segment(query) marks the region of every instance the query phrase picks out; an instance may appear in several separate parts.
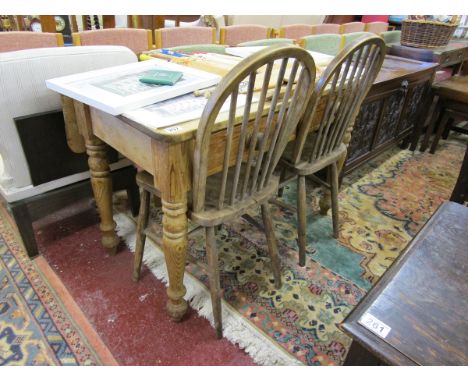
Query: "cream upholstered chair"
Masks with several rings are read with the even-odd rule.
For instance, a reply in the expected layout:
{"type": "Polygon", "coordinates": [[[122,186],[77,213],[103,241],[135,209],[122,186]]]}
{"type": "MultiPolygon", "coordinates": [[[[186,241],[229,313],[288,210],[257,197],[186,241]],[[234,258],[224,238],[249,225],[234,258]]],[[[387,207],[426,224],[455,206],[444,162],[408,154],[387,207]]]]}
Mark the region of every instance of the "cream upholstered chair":
{"type": "Polygon", "coordinates": [[[241,43],[249,41],[265,39],[270,38],[272,33],[272,28],[261,25],[247,24],[243,25],[233,25],[220,28],[220,39],[219,43],[224,45],[235,46],[241,43]]]}
{"type": "MultiPolygon", "coordinates": [[[[255,53],[238,64],[223,78],[210,97],[199,122],[193,156],[193,167],[192,202],[188,212],[190,219],[196,224],[206,228],[206,254],[208,265],[200,264],[208,272],[215,327],[218,338],[222,336],[221,294],[218,257],[215,233],[215,227],[238,218],[252,208],[261,206],[263,219],[276,287],[280,288],[281,280],[277,246],[268,202],[277,192],[279,179],[275,171],[278,162],[290,137],[301,119],[312,91],[315,78],[315,65],[311,55],[296,45],[270,46],[255,53]],[[224,145],[223,165],[221,170],[209,170],[212,134],[219,133],[220,111],[226,102],[228,106],[224,145]],[[238,108],[238,97],[246,81],[246,103],[238,108]],[[265,110],[266,94],[271,91],[272,96],[269,110],[265,110]],[[251,102],[255,90],[258,103],[251,102]],[[254,120],[248,121],[253,114],[254,120]],[[261,118],[265,113],[266,119],[261,118]]],[[[150,174],[143,172],[136,176],[142,192],[142,200],[138,222],[133,277],[136,281],[139,277],[146,235],[151,235],[151,231],[147,230],[150,194],[160,195],[150,174]]]]}
{"type": "Polygon", "coordinates": [[[289,25],[279,27],[278,36],[280,38],[287,38],[297,40],[305,36],[313,34],[312,31],[312,25],[308,24],[293,24],[289,25]]]}
{"type": "MultiPolygon", "coordinates": [[[[114,46],[91,47],[78,47],[42,48],[0,53],[0,163],[0,196],[7,204],[15,220],[29,257],[35,256],[38,252],[31,222],[83,196],[91,196],[91,191],[86,154],[78,154],[71,151],[67,145],[61,98],[59,94],[46,88],[45,80],[49,79],[95,69],[136,62],[136,55],[126,47],[114,46]]],[[[120,159],[114,152],[111,167],[115,185],[120,184],[138,198],[138,193],[135,182],[135,170],[127,159],[120,159]]],[[[84,143],[75,151],[80,152],[85,150],[84,143]]]]}
{"type": "Polygon", "coordinates": [[[373,22],[367,23],[365,25],[365,31],[377,34],[380,34],[387,31],[388,29],[388,25],[390,25],[386,22],[375,21],[377,22],[373,22]]]}
{"type": "Polygon", "coordinates": [[[170,48],[175,46],[201,44],[212,44],[216,43],[216,29],[209,27],[180,27],[176,28],[163,28],[155,30],[155,44],[156,48],[170,48]]]}
{"type": "Polygon", "coordinates": [[[346,34],[344,33],[348,33],[363,32],[365,29],[365,24],[361,22],[349,22],[351,23],[347,23],[341,24],[339,33],[346,34]]]}
{"type": "Polygon", "coordinates": [[[77,46],[102,45],[118,45],[127,47],[136,54],[140,53],[144,51],[153,49],[152,31],[143,29],[129,28],[110,28],[108,29],[93,30],[78,32],[72,34],[73,44],[77,46]]]}
{"type": "Polygon", "coordinates": [[[325,23],[323,24],[316,24],[312,26],[312,35],[323,34],[333,34],[340,33],[340,24],[325,23]]]}
{"type": "Polygon", "coordinates": [[[290,144],[286,150],[283,159],[282,185],[288,181],[297,178],[298,185],[297,204],[298,224],[299,264],[304,267],[306,254],[307,213],[305,176],[310,176],[323,169],[327,169],[329,181],[328,187],[331,188],[332,200],[333,234],[336,239],[338,235],[338,175],[337,162],[343,159],[346,154],[346,147],[343,143],[343,139],[346,133],[350,134],[355,119],[363,102],[379,71],[385,57],[385,45],[382,39],[375,36],[365,37],[354,43],[345,47],[333,60],[328,66],[316,84],[312,98],[304,116],[302,123],[298,128],[295,141],[290,144]],[[288,172],[292,173],[292,177],[287,176],[288,172]]]}
{"type": "Polygon", "coordinates": [[[306,36],[299,40],[299,45],[305,49],[331,55],[337,55],[344,45],[344,39],[343,35],[339,34],[321,34],[317,35],[306,36]]]}
{"type": "Polygon", "coordinates": [[[16,32],[0,32],[0,52],[7,52],[28,49],[64,46],[63,35],[59,33],[25,32],[20,31],[16,32]]]}

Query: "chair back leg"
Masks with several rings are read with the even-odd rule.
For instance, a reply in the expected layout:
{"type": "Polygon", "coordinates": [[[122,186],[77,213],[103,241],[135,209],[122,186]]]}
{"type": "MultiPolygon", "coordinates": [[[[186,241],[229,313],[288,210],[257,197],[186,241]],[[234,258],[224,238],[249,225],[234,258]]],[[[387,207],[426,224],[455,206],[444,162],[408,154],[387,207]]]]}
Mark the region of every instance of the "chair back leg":
{"type": "Polygon", "coordinates": [[[270,209],[268,202],[261,204],[262,215],[267,242],[275,281],[275,286],[277,289],[281,288],[281,281],[280,262],[279,260],[277,243],[273,227],[271,214],[270,209]]]}
{"type": "Polygon", "coordinates": [[[222,322],[221,299],[221,295],[222,291],[220,285],[220,279],[218,257],[215,234],[215,227],[206,227],[206,254],[208,262],[208,268],[209,284],[212,303],[214,322],[217,338],[222,338],[222,322]]]}
{"type": "Polygon", "coordinates": [[[141,189],[141,197],[139,214],[137,223],[136,236],[136,243],[134,259],[134,264],[133,273],[132,277],[134,281],[138,281],[140,277],[142,261],[143,254],[146,238],[145,230],[148,224],[149,213],[150,205],[150,193],[142,188],[141,189]]]}
{"type": "Polygon", "coordinates": [[[336,240],[339,236],[339,206],[338,202],[339,182],[338,176],[337,163],[335,162],[329,166],[329,178],[331,189],[332,214],[333,230],[333,235],[336,240]]]}
{"type": "Polygon", "coordinates": [[[306,193],[306,185],[305,176],[298,176],[298,180],[297,189],[298,187],[297,199],[298,233],[299,259],[299,264],[301,267],[305,266],[306,248],[306,243],[307,237],[306,233],[307,225],[307,216],[306,193]]]}

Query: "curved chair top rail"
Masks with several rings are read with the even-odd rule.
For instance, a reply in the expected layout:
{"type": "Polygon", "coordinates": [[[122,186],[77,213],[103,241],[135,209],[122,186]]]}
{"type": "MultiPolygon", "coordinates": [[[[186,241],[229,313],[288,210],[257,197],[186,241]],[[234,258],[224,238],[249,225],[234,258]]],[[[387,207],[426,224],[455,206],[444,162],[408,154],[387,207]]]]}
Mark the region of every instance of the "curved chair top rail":
{"type": "Polygon", "coordinates": [[[212,94],[203,112],[197,133],[193,165],[193,212],[205,211],[205,202],[210,144],[213,128],[225,102],[229,105],[229,110],[223,115],[228,115],[222,173],[217,188],[217,204],[215,209],[220,210],[233,207],[247,198],[251,199],[269,185],[270,179],[287,143],[289,136],[296,127],[302,117],[312,92],[315,79],[315,64],[310,54],[302,48],[290,45],[274,45],[261,50],[236,65],[222,80],[212,94]],[[246,89],[245,102],[242,108],[237,107],[240,94],[246,89]],[[258,102],[253,102],[254,92],[258,102]],[[252,104],[256,105],[256,111],[252,109],[252,104]]]}
{"type": "Polygon", "coordinates": [[[372,36],[362,38],[355,43],[346,46],[332,61],[318,80],[302,123],[299,127],[292,159],[294,164],[305,161],[311,163],[329,154],[341,145],[346,130],[351,127],[363,101],[378,74],[385,57],[385,43],[381,37],[372,36]],[[318,129],[313,134],[309,134],[311,127],[318,125],[318,129]],[[323,113],[317,113],[319,103],[323,103],[323,113]],[[308,149],[304,150],[306,140],[308,149]]]}

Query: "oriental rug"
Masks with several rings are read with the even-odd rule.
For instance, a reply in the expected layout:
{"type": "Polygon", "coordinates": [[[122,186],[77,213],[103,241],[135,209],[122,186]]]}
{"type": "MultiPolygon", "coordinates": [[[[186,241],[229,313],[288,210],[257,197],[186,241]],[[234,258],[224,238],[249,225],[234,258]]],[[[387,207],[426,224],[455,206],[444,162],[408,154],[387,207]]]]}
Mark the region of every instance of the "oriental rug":
{"type": "Polygon", "coordinates": [[[57,277],[40,256],[34,260],[29,259],[21,245],[21,241],[6,210],[0,205],[0,366],[62,365],[115,365],[116,362],[108,350],[98,337],[57,277]]]}
{"type": "MultiPolygon", "coordinates": [[[[442,201],[449,198],[459,172],[465,146],[461,141],[452,140],[443,142],[435,155],[393,148],[345,177],[340,194],[340,235],[338,240],[333,239],[331,217],[318,215],[318,202],[321,191],[309,185],[308,200],[311,210],[308,220],[308,254],[305,268],[299,267],[296,238],[296,213],[272,204],[272,214],[280,251],[283,287],[277,291],[274,286],[264,233],[249,221],[241,219],[221,228],[217,235],[222,284],[224,288],[223,314],[224,336],[246,350],[257,363],[267,365],[287,364],[324,365],[341,365],[352,341],[338,328],[341,322],[393,262],[442,201]]],[[[203,270],[194,265],[188,265],[184,281],[187,288],[186,297],[193,308],[212,322],[211,304],[207,287],[208,279],[203,270]]],[[[163,255],[155,244],[147,240],[144,261],[156,277],[167,282],[167,277],[163,255]]],[[[117,201],[116,208],[122,212],[115,215],[120,235],[124,237],[129,247],[134,251],[135,223],[117,201]]],[[[199,259],[205,258],[205,238],[202,230],[189,238],[189,252],[199,259]]],[[[286,188],[283,198],[285,202],[295,205],[295,182],[286,188]]],[[[161,222],[161,211],[153,207],[152,218],[157,223],[161,222]]],[[[260,223],[259,211],[251,211],[250,215],[260,223]]]]}

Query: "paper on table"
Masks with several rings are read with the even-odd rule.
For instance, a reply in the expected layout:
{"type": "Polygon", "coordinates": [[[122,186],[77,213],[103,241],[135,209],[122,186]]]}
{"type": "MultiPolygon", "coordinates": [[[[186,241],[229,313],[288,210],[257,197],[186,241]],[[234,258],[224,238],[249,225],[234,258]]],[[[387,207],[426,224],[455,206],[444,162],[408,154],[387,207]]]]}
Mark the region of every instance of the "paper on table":
{"type": "Polygon", "coordinates": [[[113,115],[117,115],[130,110],[189,93],[195,90],[217,84],[221,78],[216,75],[195,69],[160,60],[155,59],[146,61],[91,71],[48,80],[45,82],[48,88],[113,115]],[[147,71],[156,69],[171,70],[183,72],[183,78],[172,86],[164,86],[140,83],[139,78],[144,75],[147,71]]]}
{"type": "MultiPolygon", "coordinates": [[[[199,119],[207,103],[208,99],[203,96],[195,96],[191,93],[160,102],[137,109],[124,113],[123,116],[130,119],[151,129],[157,129],[193,120],[199,119]]],[[[238,95],[237,102],[237,107],[245,106],[246,96],[242,95],[238,95]]],[[[229,97],[221,108],[221,112],[227,111],[229,107],[229,97]]]]}
{"type": "MultiPolygon", "coordinates": [[[[255,46],[251,47],[238,47],[226,48],[226,53],[236,56],[245,58],[267,47],[268,46],[255,46]]],[[[316,66],[322,67],[328,65],[334,57],[334,56],[314,51],[308,51],[314,59],[316,66]]]]}

